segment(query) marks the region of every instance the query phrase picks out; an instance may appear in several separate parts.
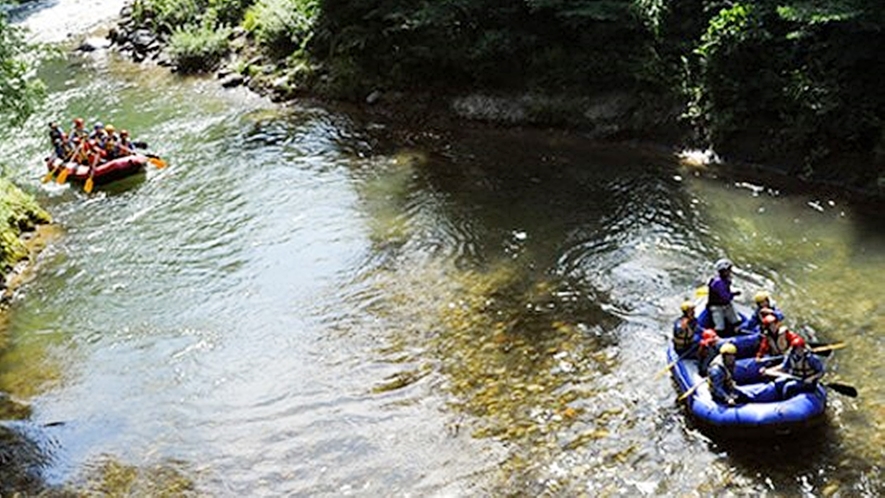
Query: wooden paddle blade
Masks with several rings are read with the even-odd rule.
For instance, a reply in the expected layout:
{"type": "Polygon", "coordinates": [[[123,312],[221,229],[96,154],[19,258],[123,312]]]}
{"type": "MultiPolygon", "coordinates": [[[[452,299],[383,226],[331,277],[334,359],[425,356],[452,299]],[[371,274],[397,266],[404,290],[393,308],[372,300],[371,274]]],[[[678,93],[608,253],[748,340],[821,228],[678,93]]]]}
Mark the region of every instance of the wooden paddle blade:
{"type": "Polygon", "coordinates": [[[856,388],[852,386],[844,384],[836,383],[826,383],[825,386],[837,392],[846,396],[854,398],[858,396],[858,392],[856,388]]]}
{"type": "Polygon", "coordinates": [[[149,162],[159,169],[163,169],[168,165],[165,161],[158,157],[149,157],[149,162]]]}
{"type": "Polygon", "coordinates": [[[56,180],[56,181],[59,185],[64,184],[66,180],[69,173],[68,167],[64,167],[59,175],[56,180]]]}
{"type": "Polygon", "coordinates": [[[674,366],[675,366],[676,362],[671,362],[673,363],[668,364],[665,368],[656,373],[654,377],[655,380],[659,379],[662,376],[668,372],[674,366]]]}
{"type": "Polygon", "coordinates": [[[707,382],[707,379],[703,379],[692,386],[681,395],[677,398],[677,402],[680,402],[686,399],[694,393],[699,387],[707,382]]]}
{"type": "Polygon", "coordinates": [[[86,180],[84,187],[84,190],[87,194],[92,192],[94,183],[92,178],[91,177],[86,180]]]}
{"type": "Polygon", "coordinates": [[[839,343],[834,343],[830,344],[824,343],[809,343],[812,352],[816,354],[821,354],[827,352],[828,356],[829,352],[847,347],[847,343],[841,342],[839,343]]]}

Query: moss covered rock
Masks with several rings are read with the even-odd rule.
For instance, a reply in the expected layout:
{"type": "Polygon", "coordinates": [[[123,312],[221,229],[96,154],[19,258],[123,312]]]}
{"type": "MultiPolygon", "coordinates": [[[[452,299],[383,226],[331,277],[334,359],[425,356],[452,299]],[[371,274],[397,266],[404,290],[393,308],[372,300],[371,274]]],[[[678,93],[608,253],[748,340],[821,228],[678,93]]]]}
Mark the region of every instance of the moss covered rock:
{"type": "Polygon", "coordinates": [[[38,224],[47,223],[51,221],[50,215],[38,205],[35,199],[21,190],[7,179],[0,178],[0,263],[4,274],[17,263],[28,256],[28,250],[20,235],[25,232],[33,231],[38,224]]]}

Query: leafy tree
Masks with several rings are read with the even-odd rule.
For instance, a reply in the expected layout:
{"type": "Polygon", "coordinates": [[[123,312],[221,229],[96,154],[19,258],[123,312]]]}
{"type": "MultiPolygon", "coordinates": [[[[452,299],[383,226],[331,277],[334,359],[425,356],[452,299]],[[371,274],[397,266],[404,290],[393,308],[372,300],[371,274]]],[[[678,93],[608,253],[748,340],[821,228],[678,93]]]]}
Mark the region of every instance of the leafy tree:
{"type": "Polygon", "coordinates": [[[15,125],[21,124],[33,111],[45,91],[41,82],[33,77],[26,58],[29,52],[29,47],[22,36],[21,30],[9,24],[4,13],[0,10],[0,119],[15,125]]]}

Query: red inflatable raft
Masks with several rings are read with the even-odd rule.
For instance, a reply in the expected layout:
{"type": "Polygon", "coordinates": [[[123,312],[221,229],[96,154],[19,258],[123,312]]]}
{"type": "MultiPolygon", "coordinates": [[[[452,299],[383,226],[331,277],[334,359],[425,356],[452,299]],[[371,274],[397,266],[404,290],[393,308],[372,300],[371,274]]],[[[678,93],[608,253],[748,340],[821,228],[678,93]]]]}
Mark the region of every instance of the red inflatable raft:
{"type": "MultiPolygon", "coordinates": [[[[94,184],[103,184],[136,174],[144,171],[151,158],[142,154],[135,153],[102,163],[96,166],[92,176],[94,184]]],[[[55,169],[62,163],[60,158],[47,158],[46,163],[49,170],[59,173],[64,169],[68,170],[67,181],[86,182],[90,175],[90,166],[69,162],[61,168],[55,169]]]]}

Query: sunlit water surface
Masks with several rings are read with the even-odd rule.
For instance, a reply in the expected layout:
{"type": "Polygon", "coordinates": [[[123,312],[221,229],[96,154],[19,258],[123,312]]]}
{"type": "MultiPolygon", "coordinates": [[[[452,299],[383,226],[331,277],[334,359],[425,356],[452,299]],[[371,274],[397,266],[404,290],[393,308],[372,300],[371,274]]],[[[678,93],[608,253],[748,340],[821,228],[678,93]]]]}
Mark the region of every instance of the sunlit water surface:
{"type": "Polygon", "coordinates": [[[881,205],[856,205],[838,193],[789,191],[775,179],[724,175],[683,166],[670,154],[638,147],[598,146],[576,134],[463,126],[419,130],[332,107],[304,104],[279,107],[244,91],[224,91],[211,79],[182,78],[99,53],[47,61],[40,72],[51,88],[48,102],[21,131],[6,135],[0,154],[6,172],[47,206],[64,232],[38,259],[33,280],[19,291],[9,318],[10,346],[0,355],[0,388],[33,406],[31,419],[16,423],[36,439],[46,461],[40,472],[48,485],[90,491],[128,468],[129,492],[171,490],[219,496],[551,495],[670,495],[731,493],[881,495],[883,487],[883,304],[885,241],[879,229],[881,205]],[[800,440],[741,444],[710,440],[687,424],[662,369],[668,330],[681,299],[710,276],[710,262],[723,255],[734,259],[745,297],[762,288],[772,291],[793,327],[824,340],[849,343],[829,359],[830,378],[859,388],[856,400],[831,393],[828,425],[800,440]],[[69,121],[75,116],[115,123],[145,141],[170,164],[87,195],[76,185],[42,184],[47,120],[69,121]]]}

